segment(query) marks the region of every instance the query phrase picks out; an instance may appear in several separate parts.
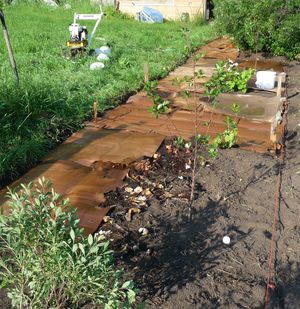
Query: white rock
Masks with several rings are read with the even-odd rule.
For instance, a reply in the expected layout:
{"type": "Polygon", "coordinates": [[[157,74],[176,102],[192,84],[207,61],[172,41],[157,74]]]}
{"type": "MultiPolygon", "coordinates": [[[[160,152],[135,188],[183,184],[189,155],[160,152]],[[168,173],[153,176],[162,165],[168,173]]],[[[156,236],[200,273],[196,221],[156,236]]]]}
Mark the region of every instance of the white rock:
{"type": "Polygon", "coordinates": [[[224,236],[222,240],[224,244],[228,244],[226,245],[230,244],[230,240],[231,241],[229,236],[224,236]]]}
{"type": "Polygon", "coordinates": [[[91,70],[99,70],[104,68],[106,66],[101,62],[95,62],[91,64],[90,67],[91,70]]]}
{"type": "Polygon", "coordinates": [[[191,169],[191,166],[190,165],[186,163],[185,165],[185,169],[191,169]]]}
{"type": "Polygon", "coordinates": [[[144,236],[148,235],[149,233],[148,229],[143,227],[140,227],[142,228],[138,228],[140,229],[138,230],[140,234],[142,234],[144,236]]]}
{"type": "Polygon", "coordinates": [[[97,60],[100,61],[108,61],[109,59],[108,55],[104,54],[105,53],[101,53],[97,56],[97,60]]]}

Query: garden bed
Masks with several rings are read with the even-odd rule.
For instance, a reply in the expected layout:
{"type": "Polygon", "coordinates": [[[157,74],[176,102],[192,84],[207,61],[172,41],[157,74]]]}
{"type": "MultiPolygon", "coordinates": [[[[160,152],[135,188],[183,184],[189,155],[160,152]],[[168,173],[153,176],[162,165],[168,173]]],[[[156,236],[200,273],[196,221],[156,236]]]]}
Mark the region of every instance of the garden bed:
{"type": "Polygon", "coordinates": [[[146,300],[150,308],[261,308],[264,300],[268,252],[271,232],[277,164],[273,157],[266,155],[260,155],[237,149],[223,150],[215,161],[207,161],[204,166],[199,168],[196,184],[196,193],[192,208],[189,205],[191,182],[191,170],[186,168],[186,164],[190,165],[192,155],[186,150],[181,150],[176,153],[170,151],[170,143],[166,143],[159,150],[157,159],[148,159],[138,162],[131,171],[124,187],[106,195],[107,201],[104,206],[113,206],[115,210],[111,213],[112,223],[105,223],[101,230],[109,239],[113,239],[112,246],[115,250],[118,264],[123,265],[141,289],[140,300],[146,300]],[[222,244],[222,238],[228,234],[231,239],[230,245],[222,244]],[[131,220],[129,214],[132,207],[141,211],[133,210],[131,220]],[[140,193],[130,193],[131,189],[138,192],[143,189],[140,193]]]}
{"type": "MultiPolygon", "coordinates": [[[[112,246],[116,251],[116,262],[125,268],[133,279],[141,289],[139,300],[147,302],[147,308],[264,308],[268,267],[267,263],[270,247],[279,168],[279,159],[271,155],[254,153],[236,148],[228,150],[222,150],[217,158],[200,167],[196,183],[196,196],[191,210],[189,205],[191,178],[191,170],[186,168],[186,163],[190,165],[191,153],[185,149],[173,153],[172,141],[167,141],[153,158],[140,161],[133,166],[123,187],[106,195],[107,201],[105,205],[114,207],[111,215],[112,223],[106,222],[101,229],[108,238],[112,240],[112,246]],[[139,208],[141,212],[132,214],[132,220],[128,222],[128,212],[130,208],[139,208]],[[231,244],[225,245],[221,240],[227,234],[231,239],[231,244]],[[139,193],[130,194],[131,188],[139,193]]],[[[286,159],[283,169],[281,192],[282,197],[279,210],[279,221],[276,234],[274,267],[271,271],[275,289],[270,289],[271,297],[268,308],[296,308],[300,306],[299,281],[299,218],[299,203],[300,199],[298,187],[300,183],[299,163],[299,110],[300,102],[297,90],[299,86],[299,63],[290,63],[288,67],[289,81],[289,106],[286,149],[286,159]]]]}
{"type": "MultiPolygon", "coordinates": [[[[266,282],[268,275],[268,261],[279,168],[279,159],[273,155],[249,152],[237,147],[229,150],[221,150],[217,158],[204,160],[197,173],[192,206],[190,202],[191,191],[193,150],[187,147],[174,147],[173,140],[167,139],[160,147],[154,156],[133,162],[127,158],[124,149],[111,148],[126,159],[115,166],[121,169],[121,178],[131,169],[123,184],[118,182],[118,188],[112,192],[101,191],[100,200],[105,201],[100,207],[112,207],[98,231],[110,240],[118,266],[124,267],[129,276],[141,290],[138,297],[138,302],[145,302],[149,308],[262,308],[265,300],[266,282]],[[223,244],[223,236],[230,236],[231,244],[223,244]]],[[[297,287],[299,283],[298,244],[299,233],[298,210],[299,199],[297,187],[300,182],[297,167],[299,156],[299,144],[297,140],[300,101],[297,92],[299,85],[295,79],[289,93],[293,104],[290,112],[294,122],[289,127],[286,168],[283,173],[282,200],[278,228],[278,241],[275,254],[275,289],[271,291],[270,308],[299,308],[300,298],[297,287]]],[[[113,159],[111,153],[99,151],[103,144],[103,138],[80,139],[80,131],[71,139],[51,154],[40,166],[56,164],[59,159],[72,161],[72,165],[84,165],[79,168],[94,175],[99,172],[104,178],[111,174],[110,165],[106,166],[99,156],[106,155],[106,161],[113,159]],[[98,150],[88,152],[83,148],[95,141],[98,150]],[[68,149],[65,153],[58,149],[68,149]]],[[[132,112],[130,104],[126,104],[89,126],[84,132],[99,132],[125,130],[124,123],[115,121],[122,117],[127,108],[132,112]]],[[[134,115],[129,123],[133,139],[145,132],[145,119],[134,115]]],[[[75,195],[83,198],[96,196],[94,178],[89,178],[88,186],[80,186],[81,191],[75,195]]],[[[150,124],[162,128],[148,110],[147,101],[145,106],[137,105],[149,119],[150,124]]],[[[90,97],[80,108],[80,114],[91,103],[94,97],[90,97]]],[[[294,77],[299,75],[299,66],[295,65],[290,68],[294,77]]],[[[8,308],[6,298],[1,298],[0,307],[8,308]]],[[[194,126],[190,116],[188,137],[194,126]]],[[[88,231],[94,231],[98,225],[97,220],[88,231]]],[[[100,210],[95,207],[99,200],[92,202],[93,211],[100,210]]],[[[56,177],[65,185],[62,177],[57,172],[56,177]]],[[[255,137],[265,139],[258,130],[255,137]]],[[[79,177],[72,177],[67,170],[65,174],[77,181],[79,177]]],[[[174,131],[168,127],[169,136],[174,135],[174,131]]],[[[129,146],[125,139],[118,144],[129,146]]],[[[145,148],[141,140],[139,145],[144,152],[145,148]]],[[[213,50],[211,58],[220,51],[213,50]]],[[[185,115],[192,115],[186,111],[179,111],[185,115]]],[[[110,147],[115,145],[109,141],[110,147]]],[[[138,147],[128,147],[134,150],[138,147]]],[[[34,115],[39,118],[39,113],[34,115]]]]}

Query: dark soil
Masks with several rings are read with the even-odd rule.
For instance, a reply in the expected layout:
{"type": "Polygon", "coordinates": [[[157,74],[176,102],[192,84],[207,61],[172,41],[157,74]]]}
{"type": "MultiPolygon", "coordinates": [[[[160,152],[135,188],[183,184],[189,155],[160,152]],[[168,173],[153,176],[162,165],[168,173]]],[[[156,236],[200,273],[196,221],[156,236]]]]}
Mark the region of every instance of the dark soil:
{"type": "MultiPolygon", "coordinates": [[[[222,150],[218,158],[200,167],[196,180],[196,195],[191,209],[189,202],[191,183],[191,170],[186,170],[185,165],[191,158],[191,154],[183,150],[177,154],[168,152],[165,144],[160,148],[158,158],[144,160],[131,169],[126,185],[118,190],[107,195],[107,204],[116,207],[111,214],[112,222],[104,225],[102,230],[111,232],[109,237],[116,252],[116,261],[123,266],[141,290],[139,300],[145,302],[149,308],[264,308],[268,267],[268,259],[270,248],[280,160],[274,156],[252,153],[238,149],[222,150]],[[130,208],[138,208],[142,212],[133,214],[130,222],[126,216],[130,208]],[[221,240],[227,234],[231,239],[231,244],[225,245],[221,240]],[[141,186],[143,191],[139,194],[126,192],[141,186]],[[146,228],[149,234],[143,235],[139,232],[139,228],[146,228]]],[[[289,99],[288,128],[281,191],[281,199],[277,229],[274,261],[276,266],[271,275],[274,286],[270,291],[270,298],[268,308],[300,308],[300,251],[299,247],[300,225],[299,205],[300,199],[300,155],[299,122],[300,99],[298,94],[300,86],[300,64],[294,63],[289,68],[289,99]]]]}
{"type": "MultiPolygon", "coordinates": [[[[125,269],[140,289],[138,302],[145,302],[147,308],[170,308],[174,309],[199,308],[264,308],[269,255],[279,167],[279,159],[273,156],[254,153],[238,149],[222,150],[215,160],[206,161],[197,173],[194,199],[191,207],[189,201],[191,189],[191,169],[186,169],[186,162],[189,166],[193,154],[185,148],[176,153],[166,142],[160,149],[157,157],[140,161],[133,165],[124,186],[116,191],[107,194],[106,206],[115,206],[110,215],[112,221],[104,224],[100,229],[112,242],[117,264],[125,269]],[[222,239],[227,234],[231,240],[229,245],[223,244],[222,239]],[[139,232],[139,228],[146,228],[144,235],[139,232]],[[130,193],[131,189],[136,189],[137,193],[130,193]],[[131,217],[127,212],[133,208],[131,217]]],[[[300,230],[300,140],[299,135],[300,111],[300,63],[293,63],[289,69],[289,98],[288,129],[286,137],[285,162],[283,166],[280,209],[276,235],[275,268],[274,287],[268,308],[292,309],[300,308],[300,248],[299,244],[300,230]]],[[[0,289],[0,308],[9,308],[7,301],[0,289]]]]}
{"type": "Polygon", "coordinates": [[[268,252],[271,234],[276,176],[278,169],[277,160],[267,155],[260,155],[235,149],[221,151],[217,159],[200,167],[196,184],[196,194],[191,210],[189,201],[191,182],[191,170],[185,170],[185,163],[191,155],[181,152],[182,157],[172,154],[167,154],[164,145],[160,151],[163,155],[156,160],[146,160],[142,162],[149,170],[132,169],[125,187],[108,195],[108,204],[117,206],[111,215],[114,224],[105,224],[102,229],[112,231],[113,247],[119,253],[117,260],[125,268],[141,290],[140,299],[147,300],[148,308],[261,308],[264,300],[268,252]],[[138,206],[129,201],[134,196],[145,196],[144,191],[139,194],[127,194],[128,187],[135,188],[139,186],[150,191],[154,194],[147,197],[146,205],[139,206],[141,213],[132,215],[132,221],[128,222],[125,218],[128,209],[138,206]],[[139,232],[140,227],[149,229],[149,235],[143,236],[139,232]],[[230,245],[223,244],[222,239],[227,234],[231,239],[230,245]],[[120,226],[125,230],[118,229],[115,225],[120,226]]]}

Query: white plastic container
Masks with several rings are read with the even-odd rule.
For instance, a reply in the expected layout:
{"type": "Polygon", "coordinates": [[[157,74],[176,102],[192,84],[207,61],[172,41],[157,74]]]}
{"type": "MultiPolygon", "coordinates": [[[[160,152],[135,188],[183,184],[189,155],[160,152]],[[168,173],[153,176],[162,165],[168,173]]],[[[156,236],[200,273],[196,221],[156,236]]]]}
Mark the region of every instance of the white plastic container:
{"type": "Polygon", "coordinates": [[[110,55],[111,53],[111,48],[107,46],[101,46],[99,50],[101,51],[99,52],[106,54],[106,55],[110,55]]]}
{"type": "Polygon", "coordinates": [[[256,74],[256,83],[255,83],[258,88],[263,89],[269,90],[274,88],[275,87],[276,73],[277,72],[271,71],[258,71],[256,74]]]}
{"type": "Polygon", "coordinates": [[[109,56],[103,53],[101,53],[97,56],[97,60],[100,61],[108,61],[109,60],[109,56]]]}
{"type": "Polygon", "coordinates": [[[102,69],[106,66],[101,62],[95,62],[91,64],[90,67],[91,70],[97,70],[102,69]]]}

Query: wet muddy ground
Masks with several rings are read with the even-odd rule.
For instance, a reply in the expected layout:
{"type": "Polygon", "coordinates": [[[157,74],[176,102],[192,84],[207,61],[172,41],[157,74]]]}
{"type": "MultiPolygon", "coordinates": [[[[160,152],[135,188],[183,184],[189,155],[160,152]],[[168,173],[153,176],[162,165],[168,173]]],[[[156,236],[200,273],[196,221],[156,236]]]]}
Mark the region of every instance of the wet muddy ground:
{"type": "MultiPolygon", "coordinates": [[[[147,308],[263,308],[265,299],[268,254],[271,240],[279,160],[270,155],[264,155],[238,149],[222,150],[216,160],[208,160],[199,169],[196,179],[196,190],[192,208],[189,202],[191,182],[191,169],[187,169],[193,154],[186,149],[176,152],[167,141],[161,147],[154,158],[142,160],[133,165],[123,187],[106,195],[107,201],[104,206],[114,206],[110,219],[100,229],[112,242],[117,264],[125,268],[140,289],[139,302],[145,302],[147,308]],[[221,240],[227,234],[231,240],[230,245],[225,245],[221,240]]],[[[276,275],[275,288],[271,293],[269,308],[300,308],[300,267],[299,263],[300,249],[299,243],[300,231],[300,145],[299,141],[300,105],[300,63],[294,63],[289,69],[289,107],[285,162],[283,167],[282,194],[277,231],[277,242],[275,260],[276,275]]],[[[9,308],[7,299],[0,289],[0,308],[9,308]]]]}

